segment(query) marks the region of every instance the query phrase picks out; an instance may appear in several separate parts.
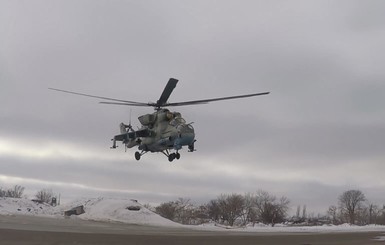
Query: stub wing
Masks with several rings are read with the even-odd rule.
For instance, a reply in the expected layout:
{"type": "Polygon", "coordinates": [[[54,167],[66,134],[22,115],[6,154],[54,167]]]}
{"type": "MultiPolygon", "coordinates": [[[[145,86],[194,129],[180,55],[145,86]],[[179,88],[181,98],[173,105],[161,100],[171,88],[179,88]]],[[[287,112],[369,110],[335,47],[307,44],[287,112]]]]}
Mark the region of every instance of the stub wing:
{"type": "Polygon", "coordinates": [[[121,134],[117,135],[116,134],[112,140],[113,142],[113,146],[110,148],[116,148],[116,143],[117,141],[121,141],[124,144],[129,148],[139,144],[140,140],[139,138],[143,137],[147,137],[150,136],[150,132],[149,129],[145,128],[146,129],[142,129],[135,131],[128,132],[121,134]]]}
{"type": "Polygon", "coordinates": [[[130,132],[131,133],[135,133],[135,138],[146,137],[152,136],[151,135],[151,133],[149,129],[147,128],[143,128],[145,129],[136,130],[138,131],[130,132]]]}

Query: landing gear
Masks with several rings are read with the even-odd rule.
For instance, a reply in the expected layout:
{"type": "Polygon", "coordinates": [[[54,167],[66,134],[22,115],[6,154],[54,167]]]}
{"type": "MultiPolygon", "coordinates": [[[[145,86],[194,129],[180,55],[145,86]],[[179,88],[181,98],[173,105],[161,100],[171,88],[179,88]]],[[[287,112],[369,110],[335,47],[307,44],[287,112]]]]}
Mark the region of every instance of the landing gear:
{"type": "Polygon", "coordinates": [[[171,153],[168,157],[168,159],[171,163],[175,158],[174,152],[172,155],[171,153]]]}
{"type": "Polygon", "coordinates": [[[171,153],[173,154],[169,154],[168,159],[171,163],[174,159],[175,159],[179,160],[180,158],[180,154],[178,153],[171,153]]]}
{"type": "Polygon", "coordinates": [[[141,155],[138,151],[136,152],[135,153],[135,159],[139,161],[141,157],[141,155]]]}
{"type": "Polygon", "coordinates": [[[179,160],[181,155],[179,155],[181,154],[177,152],[175,153],[169,153],[169,151],[168,150],[161,152],[169,158],[167,159],[171,162],[176,159],[179,160]]]}
{"type": "Polygon", "coordinates": [[[137,151],[135,153],[135,158],[138,162],[140,160],[141,156],[145,154],[146,153],[148,153],[146,151],[142,151],[141,153],[137,151]]]}

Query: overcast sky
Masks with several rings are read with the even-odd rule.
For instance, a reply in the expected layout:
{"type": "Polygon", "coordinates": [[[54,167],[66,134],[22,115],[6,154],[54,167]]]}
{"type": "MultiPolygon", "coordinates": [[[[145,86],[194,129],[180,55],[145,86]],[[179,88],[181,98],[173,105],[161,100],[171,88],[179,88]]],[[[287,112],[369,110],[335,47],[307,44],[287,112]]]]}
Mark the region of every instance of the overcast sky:
{"type": "MultiPolygon", "coordinates": [[[[278,196],[287,195],[295,211],[297,205],[306,205],[309,212],[325,212],[329,205],[337,204],[338,195],[349,189],[361,189],[371,202],[381,205],[385,203],[385,68],[385,1],[222,1],[207,0],[201,1],[117,1],[82,0],[66,1],[26,1],[0,0],[0,186],[24,185],[30,197],[40,188],[50,188],[66,199],[82,196],[122,195],[137,199],[143,203],[158,203],[186,196],[199,203],[215,198],[222,193],[245,193],[262,189],[278,196]],[[98,104],[99,100],[47,90],[51,87],[116,98],[143,102],[156,101],[171,76],[180,80],[168,102],[174,102],[270,91],[270,95],[238,100],[217,102],[204,105],[176,108],[188,122],[194,122],[197,152],[181,151],[181,159],[170,164],[163,154],[146,154],[138,163],[134,157],[135,148],[124,152],[124,146],[111,151],[111,138],[118,133],[121,121],[128,123],[130,108],[98,104]]],[[[152,112],[152,108],[132,108],[132,123],[139,127],[138,116],[152,112]]]]}

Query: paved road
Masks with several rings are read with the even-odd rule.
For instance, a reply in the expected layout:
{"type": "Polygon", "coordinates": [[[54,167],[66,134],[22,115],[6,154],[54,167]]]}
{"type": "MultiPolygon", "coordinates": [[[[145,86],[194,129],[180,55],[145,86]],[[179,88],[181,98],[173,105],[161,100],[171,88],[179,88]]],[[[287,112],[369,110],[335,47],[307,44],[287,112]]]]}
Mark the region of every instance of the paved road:
{"type": "Polygon", "coordinates": [[[286,234],[280,233],[258,233],[228,232],[199,231],[195,230],[174,228],[131,225],[116,223],[93,222],[76,219],[59,219],[35,217],[23,216],[0,216],[0,245],[21,245],[25,244],[32,245],[65,244],[88,245],[114,244],[118,245],[123,244],[160,244],[181,245],[200,244],[221,245],[234,244],[239,245],[248,244],[257,245],[261,244],[310,245],[326,244],[351,245],[376,244],[385,245],[385,242],[373,240],[376,237],[385,235],[380,232],[348,233],[331,233],[327,234],[319,233],[290,233],[286,234]]]}

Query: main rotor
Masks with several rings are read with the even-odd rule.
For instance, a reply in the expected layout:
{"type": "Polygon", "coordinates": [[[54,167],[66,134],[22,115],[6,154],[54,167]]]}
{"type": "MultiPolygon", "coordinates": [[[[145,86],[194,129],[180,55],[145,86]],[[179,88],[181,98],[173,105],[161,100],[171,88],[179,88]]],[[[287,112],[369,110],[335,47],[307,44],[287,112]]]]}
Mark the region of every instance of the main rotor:
{"type": "Polygon", "coordinates": [[[49,89],[62,92],[67,93],[84,96],[106,100],[98,103],[104,104],[121,105],[131,106],[148,107],[154,107],[155,110],[159,110],[166,107],[183,106],[191,105],[206,104],[210,102],[235,99],[244,98],[269,94],[270,92],[257,93],[241,95],[215,98],[198,100],[169,103],[168,104],[168,99],[175,88],[178,82],[178,80],[174,78],[170,78],[162,93],[160,97],[156,103],[151,102],[147,103],[132,101],[118,99],[106,97],[87,94],[70,91],[53,88],[49,88],[49,89]]]}

